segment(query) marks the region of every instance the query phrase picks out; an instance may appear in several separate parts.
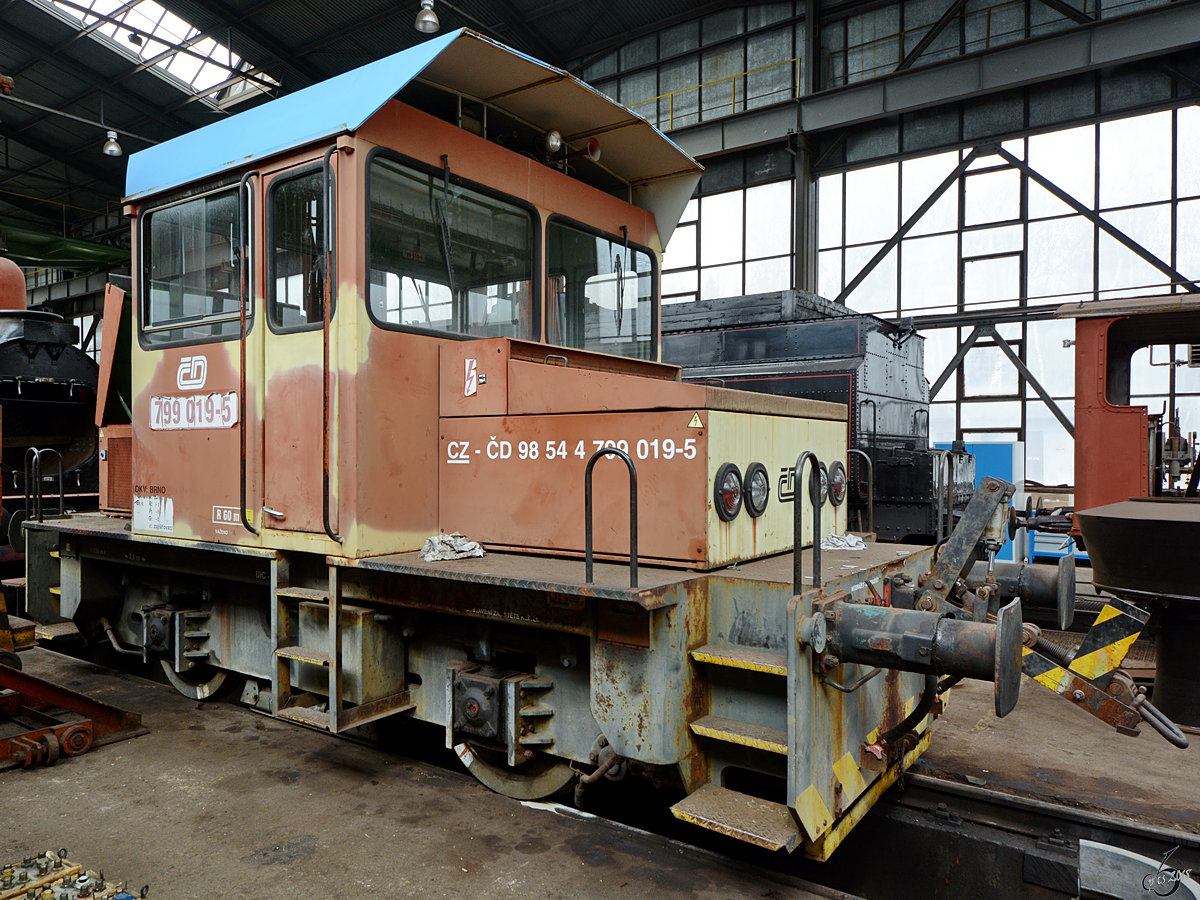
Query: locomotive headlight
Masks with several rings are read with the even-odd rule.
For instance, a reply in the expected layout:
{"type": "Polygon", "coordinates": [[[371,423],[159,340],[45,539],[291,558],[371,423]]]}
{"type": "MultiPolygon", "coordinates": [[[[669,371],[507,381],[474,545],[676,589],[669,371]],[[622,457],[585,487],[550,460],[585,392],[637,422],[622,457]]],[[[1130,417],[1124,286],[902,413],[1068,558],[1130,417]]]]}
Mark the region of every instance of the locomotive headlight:
{"type": "Polygon", "coordinates": [[[719,468],[714,484],[714,500],[718,516],[724,521],[732,521],[741,509],[743,496],[743,485],[740,471],[733,463],[726,463],[719,468]]]}
{"type": "Polygon", "coordinates": [[[765,510],[769,498],[770,488],[769,476],[763,463],[755,462],[748,467],[744,480],[745,504],[748,513],[753,517],[760,517],[765,510]]]}
{"type": "Polygon", "coordinates": [[[830,500],[835,507],[839,506],[846,500],[848,480],[845,468],[841,461],[834,461],[830,467],[829,472],[829,484],[830,500]]]}
{"type": "Polygon", "coordinates": [[[819,479],[812,479],[809,484],[810,492],[810,499],[813,504],[819,506],[823,506],[827,500],[829,495],[829,475],[827,467],[824,463],[820,463],[819,470],[819,479]]]}

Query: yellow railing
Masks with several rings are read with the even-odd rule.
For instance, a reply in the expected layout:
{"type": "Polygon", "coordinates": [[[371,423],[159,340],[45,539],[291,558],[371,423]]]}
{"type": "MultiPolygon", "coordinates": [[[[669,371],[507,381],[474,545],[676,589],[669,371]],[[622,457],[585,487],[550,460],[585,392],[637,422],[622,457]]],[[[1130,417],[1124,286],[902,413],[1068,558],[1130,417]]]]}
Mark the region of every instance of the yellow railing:
{"type": "Polygon", "coordinates": [[[630,104],[629,108],[644,116],[666,131],[674,130],[676,115],[676,98],[694,92],[698,94],[695,108],[677,114],[680,119],[693,119],[686,124],[693,124],[713,118],[719,118],[735,113],[738,108],[738,79],[742,79],[741,104],[779,93],[778,89],[750,97],[746,80],[750,76],[781,67],[795,65],[795,74],[786,99],[794,99],[800,95],[800,56],[786,60],[673,91],[630,104]],[[705,109],[702,104],[703,95],[699,93],[707,88],[713,88],[728,83],[729,89],[729,113],[717,112],[727,108],[724,101],[705,109]],[[658,104],[664,101],[668,104],[665,116],[660,114],[658,104]],[[649,104],[656,104],[650,114],[638,109],[649,104]]]}

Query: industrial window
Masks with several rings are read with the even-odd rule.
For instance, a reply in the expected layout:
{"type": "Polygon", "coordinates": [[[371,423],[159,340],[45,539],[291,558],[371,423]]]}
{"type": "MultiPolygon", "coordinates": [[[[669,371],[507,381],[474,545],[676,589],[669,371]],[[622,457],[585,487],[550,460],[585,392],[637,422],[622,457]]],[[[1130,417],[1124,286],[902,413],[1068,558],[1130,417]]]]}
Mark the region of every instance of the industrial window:
{"type": "Polygon", "coordinates": [[[142,338],[145,345],[160,345],[238,337],[240,330],[238,303],[239,287],[237,209],[236,189],[232,188],[182,200],[152,210],[143,216],[142,245],[142,338]]]}
{"type": "Polygon", "coordinates": [[[268,319],[272,329],[294,329],[321,323],[324,318],[326,251],[324,236],[323,174],[319,169],[273,183],[269,204],[270,214],[269,225],[270,269],[268,273],[268,319]]]}
{"type": "Polygon", "coordinates": [[[369,310],[380,325],[481,337],[502,336],[536,340],[534,217],[532,210],[468,187],[441,172],[423,172],[378,155],[369,165],[369,310]]]}
{"type": "Polygon", "coordinates": [[[655,273],[651,255],[621,239],[611,238],[568,223],[558,217],[552,217],[547,230],[547,268],[550,299],[547,318],[547,343],[649,360],[654,354],[654,321],[655,273]]]}

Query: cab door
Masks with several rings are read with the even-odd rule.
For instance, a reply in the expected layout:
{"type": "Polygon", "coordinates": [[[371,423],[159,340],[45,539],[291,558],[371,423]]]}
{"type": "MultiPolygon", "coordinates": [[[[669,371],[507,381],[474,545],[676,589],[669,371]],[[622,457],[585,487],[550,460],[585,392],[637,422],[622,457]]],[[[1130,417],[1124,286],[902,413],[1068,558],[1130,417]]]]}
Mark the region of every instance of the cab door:
{"type": "Polygon", "coordinates": [[[308,533],[333,532],[336,514],[331,491],[330,426],[327,410],[332,390],[326,364],[333,310],[326,328],[325,305],[330,294],[329,268],[331,263],[332,230],[327,219],[333,180],[327,176],[328,160],[287,169],[272,176],[266,184],[266,330],[264,334],[263,526],[267,528],[308,533]]]}

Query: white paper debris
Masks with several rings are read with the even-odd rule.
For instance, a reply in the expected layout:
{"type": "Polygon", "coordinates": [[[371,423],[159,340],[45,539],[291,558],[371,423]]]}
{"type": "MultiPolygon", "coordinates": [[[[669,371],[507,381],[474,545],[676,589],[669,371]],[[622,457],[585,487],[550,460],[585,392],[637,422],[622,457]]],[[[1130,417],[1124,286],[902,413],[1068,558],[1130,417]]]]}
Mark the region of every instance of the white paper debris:
{"type": "Polygon", "coordinates": [[[835,551],[860,551],[866,549],[866,543],[861,537],[851,534],[842,535],[834,534],[829,534],[821,540],[821,549],[835,551]]]}
{"type": "Polygon", "coordinates": [[[451,534],[439,534],[426,539],[421,550],[424,561],[442,561],[484,556],[484,550],[478,542],[469,539],[461,533],[456,532],[451,534]]]}

